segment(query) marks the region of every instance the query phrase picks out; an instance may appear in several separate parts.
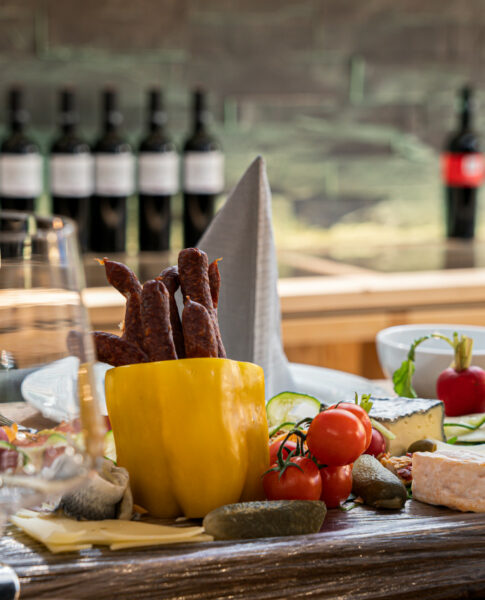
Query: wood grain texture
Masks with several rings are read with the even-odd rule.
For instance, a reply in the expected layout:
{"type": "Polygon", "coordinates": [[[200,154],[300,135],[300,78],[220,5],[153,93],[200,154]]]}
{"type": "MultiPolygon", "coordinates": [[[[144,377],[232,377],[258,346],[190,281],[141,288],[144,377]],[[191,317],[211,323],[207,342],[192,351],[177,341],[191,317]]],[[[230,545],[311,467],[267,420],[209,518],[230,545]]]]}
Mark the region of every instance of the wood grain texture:
{"type": "Polygon", "coordinates": [[[15,569],[21,581],[22,599],[76,600],[91,599],[178,599],[195,600],[225,598],[240,600],[263,600],[287,598],[343,598],[353,600],[383,599],[387,600],[485,598],[485,515],[455,512],[410,501],[402,512],[379,512],[363,507],[346,512],[330,510],[321,532],[315,535],[236,542],[214,542],[112,552],[103,548],[62,555],[52,555],[11,526],[0,543],[0,559],[15,569]]]}

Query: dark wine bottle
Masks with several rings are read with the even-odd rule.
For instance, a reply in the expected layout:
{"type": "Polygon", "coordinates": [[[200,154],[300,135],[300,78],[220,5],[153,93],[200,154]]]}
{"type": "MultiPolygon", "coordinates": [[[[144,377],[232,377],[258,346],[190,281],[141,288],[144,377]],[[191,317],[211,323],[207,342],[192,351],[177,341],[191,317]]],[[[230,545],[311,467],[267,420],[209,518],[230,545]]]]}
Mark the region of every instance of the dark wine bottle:
{"type": "Polygon", "coordinates": [[[36,207],[36,200],[42,192],[43,183],[42,176],[42,158],[38,146],[25,132],[25,127],[30,117],[23,105],[23,90],[19,88],[11,88],[8,93],[7,102],[8,118],[10,131],[7,137],[0,146],[0,204],[3,209],[34,211],[36,207]]]}
{"type": "Polygon", "coordinates": [[[223,191],[224,183],[224,156],[219,142],[208,131],[207,127],[209,115],[206,106],[206,97],[204,91],[196,90],[193,95],[193,131],[184,144],[183,167],[183,182],[184,204],[183,212],[184,242],[185,247],[195,247],[202,235],[213,218],[216,198],[223,191]]]}
{"type": "Polygon", "coordinates": [[[79,137],[76,131],[76,127],[79,120],[75,105],[75,97],[71,90],[66,89],[61,91],[59,110],[60,133],[51,146],[50,167],[50,187],[52,199],[52,213],[69,217],[75,220],[77,224],[81,248],[85,251],[88,246],[87,239],[89,223],[89,202],[94,190],[94,165],[89,144],[79,137]]]}
{"type": "Polygon", "coordinates": [[[95,172],[95,191],[90,203],[89,249],[94,252],[124,252],[126,243],[127,198],[134,192],[134,158],[131,146],[119,132],[119,127],[122,121],[122,116],[117,107],[117,93],[112,90],[105,90],[103,94],[103,133],[94,146],[95,172]]]}
{"type": "Polygon", "coordinates": [[[484,156],[480,153],[478,137],[472,129],[473,109],[471,88],[465,87],[460,91],[459,100],[459,120],[457,130],[451,134],[446,143],[442,161],[442,169],[445,188],[446,216],[446,229],[448,238],[474,238],[477,204],[477,194],[484,177],[485,171],[484,156]]]}
{"type": "Polygon", "coordinates": [[[146,136],[141,142],[139,148],[139,247],[141,251],[164,251],[170,249],[171,207],[171,197],[178,192],[178,157],[175,146],[166,132],[165,127],[167,119],[163,104],[163,98],[161,92],[157,90],[150,90],[148,97],[148,131],[146,136]]]}

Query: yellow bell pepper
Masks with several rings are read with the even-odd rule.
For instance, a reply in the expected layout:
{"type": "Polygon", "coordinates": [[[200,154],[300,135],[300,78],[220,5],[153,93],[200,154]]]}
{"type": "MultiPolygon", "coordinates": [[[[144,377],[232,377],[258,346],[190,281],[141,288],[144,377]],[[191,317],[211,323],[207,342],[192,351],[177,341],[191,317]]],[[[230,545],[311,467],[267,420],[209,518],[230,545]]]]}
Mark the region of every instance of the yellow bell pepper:
{"type": "Polygon", "coordinates": [[[216,358],[197,358],[129,365],[110,369],[106,375],[106,402],[115,440],[118,464],[128,469],[135,503],[145,508],[154,516],[200,518],[219,506],[240,501],[263,498],[261,476],[268,467],[268,430],[265,407],[263,369],[254,364],[216,358]]]}

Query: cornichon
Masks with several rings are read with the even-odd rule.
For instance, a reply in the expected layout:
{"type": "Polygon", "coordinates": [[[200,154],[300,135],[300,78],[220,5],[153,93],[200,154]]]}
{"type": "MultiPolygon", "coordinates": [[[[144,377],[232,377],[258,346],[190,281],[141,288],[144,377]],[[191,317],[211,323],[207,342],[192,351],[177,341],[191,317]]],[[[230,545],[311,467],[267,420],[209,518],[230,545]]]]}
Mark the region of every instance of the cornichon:
{"type": "Polygon", "coordinates": [[[281,500],[279,501],[263,501],[239,503],[222,506],[212,511],[204,518],[203,523],[206,533],[218,540],[245,539],[308,534],[319,532],[326,515],[326,504],[321,501],[295,500],[281,500]]]}
{"type": "Polygon", "coordinates": [[[352,491],[356,496],[360,496],[367,505],[377,508],[392,509],[402,509],[407,499],[407,493],[406,488],[396,476],[387,469],[376,459],[372,455],[363,454],[354,463],[352,474],[353,480],[352,491]]]}

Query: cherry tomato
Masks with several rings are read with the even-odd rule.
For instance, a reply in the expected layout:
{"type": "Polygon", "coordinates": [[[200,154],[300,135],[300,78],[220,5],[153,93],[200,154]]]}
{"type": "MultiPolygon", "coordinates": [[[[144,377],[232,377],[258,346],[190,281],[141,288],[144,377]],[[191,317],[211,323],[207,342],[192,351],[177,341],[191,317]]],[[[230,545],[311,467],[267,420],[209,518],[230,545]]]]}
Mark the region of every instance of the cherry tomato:
{"type": "Polygon", "coordinates": [[[386,450],[386,445],[385,440],[382,434],[377,430],[373,428],[372,431],[372,438],[370,443],[364,453],[372,455],[376,457],[385,452],[386,450]]]}
{"type": "Polygon", "coordinates": [[[318,414],[311,423],[307,435],[307,445],[311,453],[321,464],[329,466],[343,466],[354,462],[366,449],[366,431],[359,418],[350,412],[339,408],[326,410],[318,414]]]}
{"type": "Polygon", "coordinates": [[[336,467],[326,467],[320,468],[320,473],[322,481],[322,491],[320,499],[323,500],[328,508],[335,508],[339,506],[341,502],[347,499],[351,492],[352,486],[352,465],[345,465],[336,467]]]}
{"type": "Polygon", "coordinates": [[[372,425],[368,414],[362,407],[355,403],[346,402],[342,402],[337,405],[333,405],[328,408],[332,409],[336,408],[340,409],[344,409],[349,411],[357,417],[362,423],[365,429],[366,433],[366,449],[371,442],[372,432],[372,425]]]}
{"type": "Polygon", "coordinates": [[[322,489],[322,482],[319,470],[315,463],[310,458],[298,456],[290,458],[290,463],[298,466],[288,466],[282,475],[277,471],[268,471],[263,478],[263,487],[267,500],[319,500],[322,489]]]}
{"type": "MultiPolygon", "coordinates": [[[[269,462],[271,466],[277,462],[277,456],[279,448],[283,444],[283,440],[277,439],[270,444],[269,449],[270,457],[269,462]]],[[[282,451],[282,456],[284,460],[292,450],[296,450],[297,446],[296,442],[288,440],[284,443],[284,447],[282,451]]]]}
{"type": "Polygon", "coordinates": [[[438,377],[436,386],[438,398],[443,401],[446,416],[458,416],[471,413],[485,412],[485,371],[476,366],[470,366],[469,368],[458,371],[451,367],[442,372],[438,377]]]}

